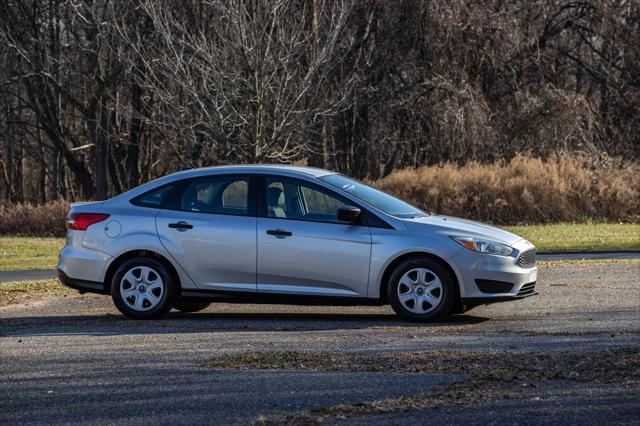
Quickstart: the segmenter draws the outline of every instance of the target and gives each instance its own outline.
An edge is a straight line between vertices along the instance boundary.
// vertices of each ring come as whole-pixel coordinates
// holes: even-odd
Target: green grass
[[[555,224],[551,225],[538,225],[510,226],[505,228],[531,241],[539,251],[552,250],[580,250],[640,248],[640,224]],[[55,238],[9,237],[0,237],[0,270],[53,268],[56,264],[58,254],[64,244],[64,239]]]
[[[0,237],[0,270],[23,269],[42,269],[53,268],[57,264],[58,254],[64,245],[65,240],[60,238],[9,237]]]
[[[623,249],[640,248],[640,224],[574,224],[560,223],[562,224],[542,225],[508,226],[506,229],[519,235],[532,242],[536,247],[538,251],[553,250],[585,250],[608,249]]]

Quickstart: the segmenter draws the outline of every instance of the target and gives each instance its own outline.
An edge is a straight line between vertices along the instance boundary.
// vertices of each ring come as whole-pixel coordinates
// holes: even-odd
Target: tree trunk
[[[131,88],[132,104],[132,112],[130,130],[130,142],[127,148],[127,155],[128,187],[132,188],[136,186],[140,183],[140,170],[139,165],[140,147],[142,128],[141,113],[142,115],[142,100],[143,90],[137,83],[133,83]]]
[[[93,135],[95,145],[94,154],[94,172],[96,185],[95,193],[97,199],[102,200],[107,198],[108,188],[108,162],[109,148],[108,119],[106,100],[102,95],[97,110],[97,125],[94,120],[93,131]]]

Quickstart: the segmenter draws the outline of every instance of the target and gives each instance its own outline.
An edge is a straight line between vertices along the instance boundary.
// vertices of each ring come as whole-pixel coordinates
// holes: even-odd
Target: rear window
[[[175,187],[175,184],[169,184],[155,189],[145,193],[131,200],[131,203],[138,206],[154,208],[160,208],[167,199]]]
[[[180,202],[179,210],[205,213],[218,214],[247,215],[248,201],[248,177],[229,176],[216,176],[203,179],[194,180],[183,190]]]

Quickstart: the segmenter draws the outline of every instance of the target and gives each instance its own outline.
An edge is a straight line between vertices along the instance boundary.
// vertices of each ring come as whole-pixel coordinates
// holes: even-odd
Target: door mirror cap
[[[355,206],[349,205],[344,205],[338,209],[337,214],[337,218],[339,221],[353,223],[361,216],[361,209]]]

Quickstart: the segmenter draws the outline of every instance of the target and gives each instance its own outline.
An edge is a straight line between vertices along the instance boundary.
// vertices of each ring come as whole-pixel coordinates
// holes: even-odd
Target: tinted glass
[[[337,220],[337,210],[346,203],[345,202],[323,191],[317,189],[300,181],[296,181],[287,179],[271,178],[267,178],[267,213],[269,217],[289,219],[317,221],[343,223]]]
[[[419,217],[425,216],[425,213],[405,202],[356,180],[337,174],[333,174],[320,177],[320,179],[333,186],[339,188],[370,205],[388,214],[402,218]]]
[[[188,184],[183,193],[180,202],[180,209],[186,211],[221,214],[247,215],[248,193],[248,181],[246,178],[226,177],[196,180]]]
[[[150,191],[135,198],[131,202],[135,205],[146,207],[160,208],[173,189],[174,189],[175,185],[167,185],[154,190]]]
[[[329,216],[336,216],[339,208],[345,204],[334,198],[329,196],[325,193],[309,188],[302,186],[301,187],[302,194],[306,204],[307,210],[310,214]]]
[[[247,206],[248,196],[248,185],[247,181],[243,180],[238,180],[228,185],[223,191],[222,195],[222,199],[223,207],[228,208],[237,208],[246,210]]]

